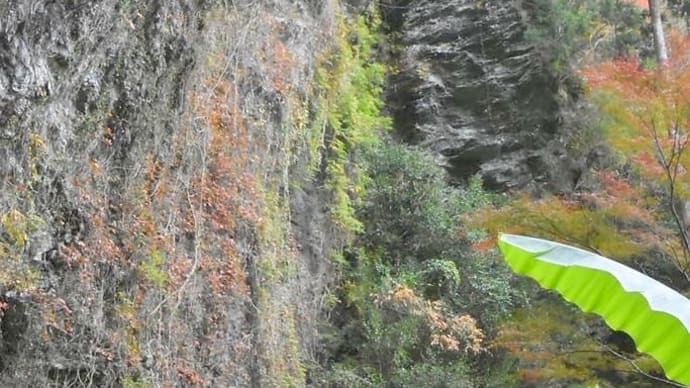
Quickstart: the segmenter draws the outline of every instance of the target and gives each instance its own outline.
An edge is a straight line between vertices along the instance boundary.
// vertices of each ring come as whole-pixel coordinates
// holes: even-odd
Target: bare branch
[[[607,345],[603,345],[604,349],[608,352],[615,356],[628,362],[631,367],[638,373],[650,379],[655,381],[664,383],[676,387],[687,388],[688,386],[666,379],[657,377],[650,374],[646,372],[639,367],[635,361],[618,352],[617,352]]]

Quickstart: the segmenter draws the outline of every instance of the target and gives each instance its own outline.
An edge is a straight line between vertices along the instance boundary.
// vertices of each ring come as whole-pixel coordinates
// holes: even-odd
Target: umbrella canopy
[[[577,305],[580,309],[600,315],[611,328],[626,332],[634,339],[638,350],[649,354],[658,361],[669,378],[690,386],[690,300],[663,284],[618,262],[578,248],[542,239],[508,234],[502,234],[499,238],[498,245],[507,262],[516,273],[526,275],[534,279],[543,287],[557,291],[567,300]]]

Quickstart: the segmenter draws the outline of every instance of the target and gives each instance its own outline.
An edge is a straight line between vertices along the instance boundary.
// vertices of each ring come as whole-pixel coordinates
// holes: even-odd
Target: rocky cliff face
[[[559,84],[541,58],[525,40],[526,22],[520,8],[520,2],[454,0],[450,1],[413,0],[397,2],[389,7],[387,15],[393,29],[400,32],[399,74],[392,77],[389,99],[397,130],[404,139],[413,143],[420,143],[434,151],[453,177],[460,180],[475,174],[481,175],[489,188],[502,190],[530,186],[543,186],[556,191],[570,191],[581,172],[577,164],[566,154],[565,140],[567,129],[562,125],[567,105],[558,95]]]
[[[327,264],[328,234],[318,193],[307,183],[289,193],[290,179],[299,182],[300,134],[297,117],[307,117],[315,56],[326,47],[335,21],[334,2],[294,1],[46,1],[0,1],[0,264],[0,386],[193,386],[255,386],[302,379],[299,359],[308,359],[314,336],[312,324],[296,325],[297,318],[310,323],[318,310]],[[289,223],[292,206],[303,216]]]
[[[306,378],[302,365],[315,359],[318,346],[316,324],[326,285],[333,280],[327,254],[338,240],[338,230],[329,220],[323,188],[306,173],[310,121],[315,116],[314,75],[317,59],[332,42],[339,6],[336,1],[99,0],[91,1],[0,1],[0,386],[302,386]],[[513,2],[402,0],[388,17],[402,33],[401,72],[392,78],[389,99],[399,133],[410,142],[426,144],[458,180],[479,172],[490,187],[501,189],[541,182],[563,190],[571,188],[578,171],[562,149],[561,102],[555,95],[557,84],[522,37],[526,26]],[[350,12],[365,7],[369,2],[349,1]]]

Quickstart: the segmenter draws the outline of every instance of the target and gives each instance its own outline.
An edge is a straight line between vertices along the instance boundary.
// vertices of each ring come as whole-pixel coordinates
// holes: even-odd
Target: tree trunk
[[[668,60],[668,55],[663,28],[659,0],[648,0],[649,7],[653,28],[654,43],[657,62],[660,64],[665,64]]]

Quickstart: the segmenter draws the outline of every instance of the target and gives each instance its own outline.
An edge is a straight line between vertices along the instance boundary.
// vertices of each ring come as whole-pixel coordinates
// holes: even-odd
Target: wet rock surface
[[[558,96],[559,85],[539,56],[525,40],[524,34],[527,28],[517,2],[455,0],[440,2],[428,0],[410,0],[391,5],[387,17],[392,29],[399,31],[400,37],[399,73],[390,79],[389,101],[399,135],[408,142],[422,144],[432,150],[454,179],[461,181],[475,173],[482,176],[488,188],[500,190],[530,186],[544,186],[555,191],[568,191],[577,183],[578,165],[566,155],[562,121],[563,103]]]

